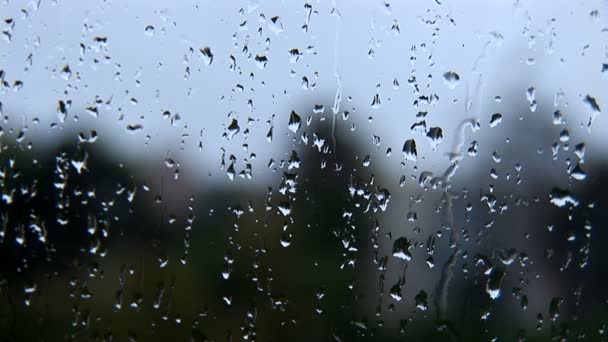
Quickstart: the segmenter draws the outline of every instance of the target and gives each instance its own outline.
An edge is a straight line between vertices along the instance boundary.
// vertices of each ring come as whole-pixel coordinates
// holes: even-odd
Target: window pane
[[[605,246],[608,121],[603,113],[608,93],[608,30],[605,1],[381,1],[143,1],[6,0],[0,4],[2,38],[0,44],[0,340],[90,340],[325,341],[430,339],[440,341],[605,340],[608,305],[604,285],[608,264]]]

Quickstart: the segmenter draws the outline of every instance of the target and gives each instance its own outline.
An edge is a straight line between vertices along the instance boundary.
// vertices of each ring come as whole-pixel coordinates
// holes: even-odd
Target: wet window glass
[[[286,1],[2,0],[0,12],[0,341],[113,341],[396,341],[428,339],[434,341],[598,341],[608,339],[608,279],[606,178],[608,173],[608,7],[606,1],[462,1]]]

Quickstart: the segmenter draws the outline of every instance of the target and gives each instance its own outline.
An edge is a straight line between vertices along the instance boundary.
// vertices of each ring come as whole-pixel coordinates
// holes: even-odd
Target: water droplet
[[[563,119],[563,115],[561,111],[559,110],[558,110],[553,113],[553,124],[556,125],[561,125],[565,124],[565,120]]]
[[[575,155],[579,158],[579,162],[582,163],[584,162],[585,152],[585,145],[584,143],[580,143],[575,146],[575,150],[574,151]]]
[[[227,137],[228,139],[229,140],[233,138],[239,131],[240,133],[240,127],[238,123],[238,120],[234,119],[232,119],[231,124],[227,127],[228,133]]]
[[[154,34],[155,30],[154,26],[150,25],[147,25],[144,30],[144,34],[147,36],[152,37]]]
[[[268,62],[268,58],[264,55],[256,55],[255,60],[256,64],[258,68],[263,69],[265,68]]]
[[[393,83],[393,88],[394,90],[398,90],[400,87],[400,86],[399,82],[397,78],[394,78]]]
[[[301,118],[295,111],[291,111],[288,124],[288,128],[294,133],[297,133],[301,126]]]
[[[66,65],[62,68],[61,73],[61,77],[66,81],[70,79],[72,75],[72,72],[69,66],[70,65]]]
[[[415,162],[417,161],[417,153],[416,144],[414,139],[409,139],[405,141],[402,151],[404,156],[406,160],[409,160]]]
[[[502,116],[500,113],[496,113],[494,114],[493,114],[490,121],[489,126],[493,128],[500,124],[502,121]]]
[[[571,194],[568,190],[561,189],[556,187],[554,187],[551,192],[550,197],[550,202],[555,205],[559,207],[563,207],[569,204],[573,206],[578,206],[578,202]]]
[[[313,106],[313,113],[316,114],[323,114],[325,110],[325,107],[323,105],[317,104]]]
[[[283,27],[282,22],[279,16],[273,16],[268,22],[268,26],[271,31],[276,34],[283,32]]]
[[[291,212],[291,208],[289,202],[282,202],[276,207],[278,208],[280,213],[284,216],[289,216]]]
[[[226,171],[226,173],[230,181],[233,181],[235,176],[235,172],[234,163],[231,163],[228,167]]]
[[[368,167],[371,163],[371,157],[370,155],[366,155],[366,156],[363,161],[363,163],[362,161],[364,167]]]
[[[408,240],[404,237],[400,237],[394,241],[393,248],[393,256],[401,259],[406,261],[410,261],[412,257],[412,256],[408,250],[412,247],[411,246]]]
[[[211,64],[213,61],[213,59],[214,55],[209,47],[205,47],[200,49],[199,50],[207,66]]]
[[[293,64],[297,62],[302,54],[299,50],[299,49],[296,48],[289,51],[290,63]]]
[[[498,299],[501,295],[501,285],[504,278],[505,274],[504,270],[493,268],[490,271],[489,277],[486,284],[486,292],[490,297],[490,298],[494,300]]]
[[[379,108],[381,104],[381,100],[380,99],[379,94],[375,94],[375,95],[370,106],[375,109]]]
[[[63,123],[65,120],[67,116],[67,110],[66,105],[63,100],[62,102],[61,99],[58,103],[57,112],[59,120]]]
[[[143,125],[139,124],[130,124],[125,128],[131,133],[136,133],[142,130],[143,129]]]
[[[597,113],[601,112],[601,109],[599,104],[597,100],[593,97],[587,94],[584,100],[584,101],[588,106],[594,113]]]
[[[553,297],[551,301],[549,307],[549,315],[551,320],[554,321],[558,319],[559,317],[559,311],[560,307],[563,302],[563,298],[559,297]]]
[[[402,296],[401,287],[399,283],[394,285],[393,285],[390,290],[390,296],[396,301],[401,301],[403,297]]]
[[[450,89],[455,89],[458,85],[460,81],[460,77],[456,72],[450,71],[449,72],[445,72],[443,75],[444,82],[448,87]]]
[[[435,150],[437,146],[437,145],[441,143],[443,139],[442,129],[439,127],[431,127],[426,135],[431,145],[433,150]]]
[[[527,99],[530,104],[530,111],[535,113],[537,104],[535,97],[535,88],[533,87],[531,87],[527,89],[526,94]]]
[[[586,174],[582,168],[581,169],[580,163],[577,163],[577,164],[571,172],[571,177],[576,180],[583,180],[586,178]]]
[[[422,311],[426,311],[428,308],[428,297],[427,293],[423,290],[422,290],[415,296],[415,300],[416,306],[417,308]]]

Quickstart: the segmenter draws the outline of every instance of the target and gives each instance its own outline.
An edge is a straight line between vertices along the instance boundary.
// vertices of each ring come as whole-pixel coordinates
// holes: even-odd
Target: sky
[[[253,179],[234,179],[242,186],[260,187],[276,177],[268,162],[286,159],[301,143],[307,120],[331,122],[335,121],[336,143],[351,136],[361,144],[361,154],[353,157],[362,160],[369,154],[372,164],[393,179],[403,173],[401,149],[406,139],[417,140],[419,169],[439,174],[451,164],[445,154],[465,150],[473,139],[487,152],[504,142],[499,139],[520,139],[522,129],[551,126],[551,112],[562,110],[572,142],[585,142],[593,163],[605,163],[608,126],[605,115],[598,115],[588,128],[593,112],[584,100],[589,94],[605,112],[608,76],[602,65],[608,62],[608,23],[606,16],[607,1],[554,1],[550,3],[530,1],[439,1],[411,2],[355,1],[270,2],[248,1],[222,2],[200,1],[161,2],[149,1],[39,1],[4,1],[0,6],[5,34],[0,42],[0,64],[9,87],[0,89],[6,142],[15,139],[22,128],[28,128],[23,144],[31,142],[36,151],[45,151],[65,139],[75,142],[77,133],[98,132],[98,144],[108,148],[120,163],[162,168],[166,158],[176,161],[193,182],[228,180],[220,161],[234,155],[237,174],[251,163]],[[441,127],[444,140],[434,148],[423,132],[412,132],[418,111],[427,111],[426,128]],[[296,134],[287,128],[291,110],[298,112],[304,123]],[[479,130],[459,129],[460,124],[470,119],[480,122]],[[504,116],[500,126],[493,129],[487,125],[495,112]],[[223,136],[235,119],[240,129],[230,140]],[[59,100],[69,105],[63,122],[57,113]],[[514,112],[513,108],[527,107],[536,100],[536,111]],[[445,81],[445,73],[455,73],[460,81]],[[428,103],[413,104],[419,95],[433,100]],[[322,105],[324,112],[312,113],[313,105]],[[266,138],[272,126],[272,143]],[[372,106],[377,93],[380,104]]]

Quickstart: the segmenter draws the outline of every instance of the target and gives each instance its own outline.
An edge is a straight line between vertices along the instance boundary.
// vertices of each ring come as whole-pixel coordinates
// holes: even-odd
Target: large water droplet
[[[554,187],[551,192],[550,197],[550,202],[555,205],[559,207],[563,207],[569,204],[573,206],[578,206],[578,201],[571,195],[570,191]]]
[[[415,162],[417,161],[417,153],[416,144],[414,139],[409,139],[405,141],[402,151],[404,156],[406,160],[409,160]]]
[[[300,129],[301,125],[301,118],[295,111],[291,111],[288,124],[288,128],[294,133],[295,133]]]
[[[455,89],[458,85],[460,81],[460,77],[456,72],[450,71],[449,72],[445,72],[443,75],[444,82],[448,87],[450,89]]]
[[[404,237],[400,237],[394,241],[393,248],[393,256],[402,259],[406,261],[410,261],[412,257],[412,256],[409,250],[411,246],[408,240]]]
[[[426,135],[431,145],[433,150],[435,150],[437,146],[437,145],[441,143],[443,139],[442,129],[439,127],[431,127]]]
[[[495,300],[499,298],[501,294],[501,285],[505,275],[504,271],[500,269],[492,268],[488,279],[486,285],[486,292],[490,297],[491,299]]]
[[[500,124],[502,121],[502,116],[500,113],[496,113],[494,114],[493,114],[489,123],[489,126],[493,128]]]

